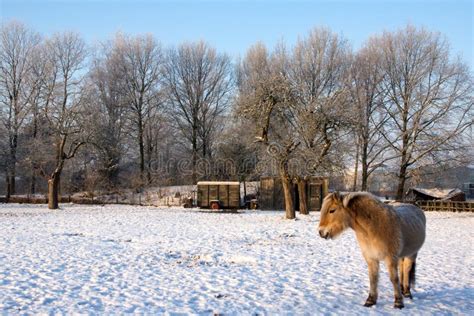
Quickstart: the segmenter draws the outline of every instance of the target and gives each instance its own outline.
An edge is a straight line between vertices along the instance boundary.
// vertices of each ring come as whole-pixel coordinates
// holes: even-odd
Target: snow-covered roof
[[[460,190],[455,188],[455,189],[450,188],[448,189],[433,188],[433,189],[416,188],[412,188],[413,191],[418,192],[425,195],[439,199],[447,200],[454,196],[458,194],[464,193]]]
[[[197,182],[197,185],[240,185],[240,182],[236,181],[201,181]]]

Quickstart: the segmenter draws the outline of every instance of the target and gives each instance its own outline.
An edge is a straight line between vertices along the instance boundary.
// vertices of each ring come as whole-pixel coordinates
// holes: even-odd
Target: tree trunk
[[[48,180],[48,208],[51,209],[58,209],[59,207],[59,194],[60,174],[58,173],[54,173],[52,177]]]
[[[202,157],[205,159],[207,155],[207,145],[205,137],[205,135],[202,139]]]
[[[358,141],[356,144],[356,154],[354,170],[354,175],[352,191],[356,191],[357,189],[358,171],[359,161],[360,145]]]
[[[368,156],[368,146],[367,142],[364,142],[361,155],[362,173],[362,177],[361,190],[363,191],[367,191],[368,187],[368,164],[367,160]]]
[[[362,170],[362,177],[361,190],[363,191],[367,191],[368,183],[368,173],[367,166],[364,162],[365,159],[363,157]]]
[[[7,172],[6,178],[5,176],[6,184],[5,182],[6,186],[6,202],[8,203],[11,196],[11,192],[10,189],[11,191],[10,181],[10,177]]]
[[[195,127],[193,127],[192,138],[192,180],[193,184],[196,184],[197,182],[197,173],[196,169],[197,165],[197,128]]]
[[[144,178],[145,163],[144,158],[144,148],[143,129],[143,124],[142,120],[141,115],[139,115],[138,130],[139,151],[140,158],[140,177],[143,184]]]
[[[30,190],[30,194],[35,194],[36,192],[36,171],[35,167],[36,163],[36,157],[32,157],[31,168],[31,175]],[[33,139],[36,140],[38,132],[38,107],[36,102],[34,102],[33,113]]]
[[[406,174],[406,169],[407,171],[406,165],[402,165],[399,172],[398,179],[398,183],[396,199],[399,200],[403,200],[405,192]]]
[[[247,202],[247,197],[246,182],[244,177],[243,181],[244,197],[244,202]]]
[[[152,182],[152,177],[151,173],[152,167],[152,159],[153,147],[151,144],[151,140],[148,140],[147,143],[147,168],[146,172],[147,176],[147,183],[149,186]]]
[[[291,191],[292,186],[291,183],[291,179],[288,173],[288,168],[286,160],[285,162],[281,162],[280,167],[280,175],[282,183],[284,196],[285,204],[286,219],[294,219],[296,216],[294,208],[292,196]]]
[[[9,167],[9,171],[8,175],[10,176],[9,184],[10,186],[10,190],[9,188],[10,195],[15,195],[16,193],[16,169],[17,155],[18,137],[17,132],[15,132],[10,141],[10,148]]]
[[[11,195],[15,195],[16,193],[16,174],[15,169],[12,170],[12,175],[10,177],[10,182],[9,180],[10,186],[10,193]],[[12,167],[14,168],[16,167]]]
[[[299,202],[299,210],[300,214],[306,215],[310,214],[307,206],[307,196],[306,192],[307,180],[306,180],[302,178],[298,178],[297,181],[298,188]]]
[[[34,169],[32,169],[32,171],[30,183],[30,194],[34,195],[36,192],[36,178]]]

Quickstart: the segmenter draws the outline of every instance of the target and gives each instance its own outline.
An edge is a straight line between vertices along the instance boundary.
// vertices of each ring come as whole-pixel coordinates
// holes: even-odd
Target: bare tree
[[[93,98],[89,105],[96,114],[90,121],[93,133],[91,142],[94,146],[99,162],[98,170],[108,188],[113,188],[118,184],[119,166],[125,150],[125,142],[124,135],[127,104],[125,89],[126,82],[122,76],[121,70],[120,61],[114,53],[112,45],[105,44],[100,51],[98,56],[94,59],[89,78],[89,84]]]
[[[231,65],[229,57],[223,54],[218,54],[215,49],[203,41],[195,43],[187,43],[169,51],[168,58],[165,68],[165,89],[168,99],[170,112],[175,122],[177,130],[190,143],[192,156],[192,180],[194,184],[197,180],[196,167],[200,149],[204,158],[209,156],[212,137],[220,117],[228,107],[233,86]]]
[[[160,82],[162,78],[161,68],[163,63],[163,56],[161,46],[151,35],[130,37],[124,35],[118,34],[114,41],[114,57],[115,61],[120,68],[120,74],[125,82],[124,86],[124,90],[131,115],[131,129],[135,133],[139,149],[139,162],[141,183],[145,181],[146,158],[145,153],[145,139],[146,119],[149,115],[149,112],[160,105]]]
[[[146,123],[144,132],[145,154],[147,164],[146,168],[147,172],[147,178],[149,185],[159,179],[154,179],[153,174],[156,171],[157,163],[160,162],[160,150],[162,149],[161,142],[166,138],[164,134],[167,131],[165,122],[166,118],[161,110],[162,109],[156,108],[156,107],[147,112]]]
[[[290,115],[290,105],[293,101],[289,83],[285,76],[286,54],[282,47],[270,54],[262,43],[257,43],[249,49],[244,59],[240,64],[238,74],[238,86],[239,90],[238,101],[240,114],[254,122],[257,134],[256,139],[265,146],[278,165],[278,172],[282,182],[285,201],[286,219],[295,219],[295,213],[291,191],[292,176],[290,174],[289,163],[292,156],[300,144],[299,140],[292,125],[287,119]]]
[[[46,90],[43,110],[43,115],[47,119],[50,138],[54,145],[54,159],[52,163],[41,166],[41,173],[48,178],[48,208],[53,209],[58,209],[60,178],[66,161],[74,157],[79,148],[87,142],[84,136],[84,124],[87,120],[84,110],[84,97],[82,83],[84,64],[87,53],[84,41],[76,33],[63,33],[55,35],[46,41],[46,46],[49,58],[48,62],[49,66],[46,79]]]
[[[306,203],[305,178],[309,173],[322,172],[329,169],[331,165],[335,165],[335,159],[328,160],[332,150],[337,149],[336,145],[341,137],[341,132],[343,124],[350,116],[347,110],[348,104],[348,88],[343,84],[349,68],[349,48],[346,40],[325,28],[315,28],[309,32],[308,36],[299,40],[293,50],[287,73],[292,93],[294,95],[293,102],[290,106],[290,114],[287,118],[303,144],[300,148],[300,154],[309,162],[308,166],[309,170],[303,170],[304,174],[295,178],[299,186],[300,202],[300,213],[308,214]],[[341,151],[337,155],[342,156]]]
[[[41,112],[41,108],[44,103],[45,92],[47,93],[45,82],[48,69],[48,53],[46,50],[44,42],[35,49],[33,65],[30,74],[29,84],[32,92],[29,101],[29,109],[28,132],[27,150],[29,154],[26,160],[30,167],[30,194],[36,194],[37,178],[38,172],[37,168],[38,146],[40,146],[41,140],[41,125],[47,123]]]
[[[322,170],[329,162],[328,158],[331,150],[341,137],[340,133],[349,95],[343,81],[349,67],[348,58],[349,51],[346,41],[326,29],[313,29],[306,38],[298,41],[291,54],[280,43],[270,55],[262,44],[257,44],[250,49],[240,66],[239,77],[239,101],[242,113],[256,123],[258,140],[267,146],[267,150],[277,161],[285,198],[286,217],[290,219],[296,217],[292,199],[291,188],[293,179],[297,182],[299,189],[301,214],[307,214],[306,195],[306,176]],[[307,169],[290,170],[290,161],[296,157]]]
[[[411,177],[411,169],[421,162],[426,163],[427,158],[436,164],[439,154],[454,156],[461,147],[466,145],[461,140],[473,123],[473,107],[474,103],[473,90],[473,78],[467,66],[458,59],[450,58],[448,42],[439,34],[410,26],[393,33],[385,33],[378,38],[379,44],[383,49],[384,87],[387,93],[384,104],[385,110],[390,118],[383,135],[398,159],[398,178],[397,199],[404,197],[406,180]]]
[[[368,187],[368,180],[371,174],[390,160],[393,156],[388,145],[383,136],[382,132],[383,126],[387,123],[389,116],[383,109],[383,103],[385,95],[385,91],[382,85],[384,77],[382,66],[382,53],[376,42],[369,40],[357,53],[353,58],[350,71],[347,82],[350,93],[352,106],[355,112],[354,121],[354,127],[357,143],[356,171],[354,177],[354,183],[357,184],[357,168],[360,158],[361,170],[361,190],[366,191]]]
[[[0,121],[5,127],[8,139],[8,152],[6,155],[6,197],[8,201],[11,194],[15,194],[15,184],[17,159],[18,141],[18,135],[29,111],[29,104],[36,88],[36,83],[31,80],[30,74],[33,67],[35,50],[41,41],[40,36],[35,32],[29,29],[21,23],[17,22],[11,22],[1,26],[0,31]]]

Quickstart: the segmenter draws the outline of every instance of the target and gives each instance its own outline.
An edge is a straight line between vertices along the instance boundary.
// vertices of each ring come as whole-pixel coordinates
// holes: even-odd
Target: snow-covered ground
[[[428,223],[427,240],[419,255],[417,267],[417,286],[414,292],[414,300],[405,299],[405,310],[393,310],[393,292],[384,267],[381,271],[378,304],[370,309],[362,307],[368,293],[368,280],[366,266],[356,243],[353,233],[349,231],[335,241],[327,241],[319,238],[316,231],[319,215],[302,216],[296,221],[284,220],[281,212],[246,211],[239,214],[216,214],[197,210],[163,209],[149,207],[63,205],[61,210],[51,211],[40,205],[0,205],[0,314],[47,313],[123,313],[256,314],[388,314],[471,314],[474,310],[474,214],[462,213],[427,213]]]

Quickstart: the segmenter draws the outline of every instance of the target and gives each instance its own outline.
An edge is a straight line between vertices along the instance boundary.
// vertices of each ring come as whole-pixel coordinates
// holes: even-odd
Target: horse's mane
[[[335,192],[326,198],[331,198],[338,201],[343,207],[351,212],[353,216],[360,218],[375,219],[378,217],[391,213],[392,207],[385,204],[372,194],[368,192],[357,192],[343,193]]]
[[[342,196],[342,203],[345,209],[347,209],[357,221],[361,221],[374,228],[386,227],[395,220],[395,212],[392,206],[386,204],[370,193],[366,192],[352,192],[354,193],[349,193]]]
[[[350,208],[350,207],[358,202],[367,201],[369,200],[372,201],[380,202],[375,196],[368,192],[349,192],[351,193],[344,194],[342,198],[342,202],[344,207],[346,208]]]

